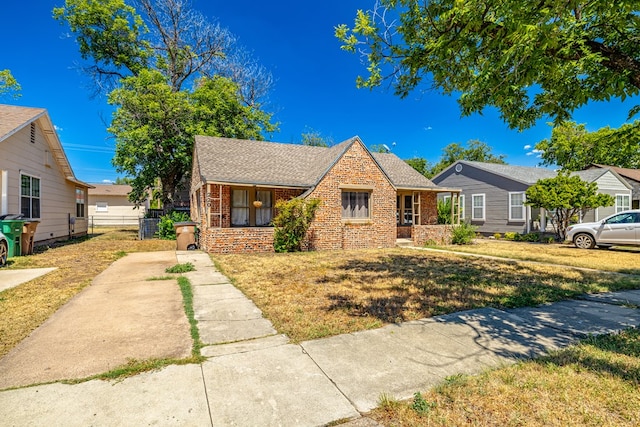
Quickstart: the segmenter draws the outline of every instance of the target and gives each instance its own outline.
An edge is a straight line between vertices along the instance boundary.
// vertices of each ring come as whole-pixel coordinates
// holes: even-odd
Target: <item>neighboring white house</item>
[[[30,108],[0,104],[0,215],[13,214],[22,214],[25,219],[39,222],[33,239],[35,243],[62,239],[86,234],[88,229],[86,204],[87,190],[92,186],[76,179],[51,120],[46,110],[42,108]]]
[[[132,189],[130,185],[110,184],[94,184],[94,188],[90,189],[88,195],[89,220],[91,224],[96,226],[107,225],[137,225],[139,218],[144,216],[148,209],[148,201],[137,208],[134,203],[129,201],[128,196]]]

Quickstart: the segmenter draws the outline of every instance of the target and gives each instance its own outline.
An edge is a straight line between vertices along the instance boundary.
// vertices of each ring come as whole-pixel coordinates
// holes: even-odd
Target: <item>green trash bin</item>
[[[2,232],[6,237],[8,241],[8,258],[10,258],[21,255],[21,236],[23,231],[23,227],[25,222],[24,220],[8,220],[0,220],[0,225]]]

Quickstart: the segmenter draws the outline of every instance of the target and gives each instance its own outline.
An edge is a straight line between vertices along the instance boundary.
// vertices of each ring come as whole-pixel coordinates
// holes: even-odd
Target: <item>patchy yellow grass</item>
[[[507,241],[499,241],[488,239],[476,239],[472,245],[453,245],[437,247],[440,249],[502,257],[551,263],[586,268],[632,274],[640,274],[640,248],[630,247],[615,247],[607,250],[599,249],[586,250],[577,248],[571,244],[545,244]]]
[[[152,240],[136,241],[137,235],[135,230],[106,229],[92,237],[84,238],[45,247],[37,247],[34,255],[12,258],[9,268],[14,269],[26,268],[57,267],[55,271],[17,287],[0,293],[0,358],[7,353],[82,289],[91,283],[92,279],[104,270],[115,260],[127,252],[170,250],[175,249],[175,241]]]
[[[581,293],[640,287],[640,278],[588,272],[541,265],[464,257],[456,255],[404,249],[381,249],[380,250],[336,251],[284,254],[217,255],[212,258],[227,276],[257,304],[279,332],[286,334],[295,341],[300,341],[379,327],[384,324],[418,319],[463,310],[489,306],[498,308],[528,306],[574,297]]]
[[[389,402],[367,415],[384,425],[411,426],[458,426],[462,425],[487,426],[640,426],[640,330],[630,330],[621,334],[588,339],[582,343],[542,358],[487,372],[481,375],[451,377],[441,385],[421,394],[422,405],[417,404],[415,398],[408,402]]]

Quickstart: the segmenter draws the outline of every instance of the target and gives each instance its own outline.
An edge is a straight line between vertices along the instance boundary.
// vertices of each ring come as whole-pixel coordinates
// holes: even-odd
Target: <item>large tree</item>
[[[551,137],[536,144],[536,149],[540,150],[543,164],[550,165],[557,165],[566,170],[575,171],[584,169],[593,163],[629,168],[640,168],[640,121],[626,124],[615,130],[607,126],[594,132],[589,132],[583,124],[577,124],[573,122],[565,122],[553,128]]]
[[[131,199],[139,203],[160,179],[162,201],[170,210],[177,185],[189,174],[194,135],[198,133],[207,135],[259,139],[263,132],[271,132],[276,128],[269,122],[270,116],[262,111],[261,101],[272,84],[271,76],[236,43],[233,35],[219,25],[208,21],[204,16],[190,8],[188,0],[66,0],[64,7],[54,9],[55,18],[68,24],[77,41],[82,58],[86,60],[83,68],[93,79],[97,92],[109,92],[109,102],[117,107],[109,130],[116,137],[116,153],[112,162],[118,170],[133,177]]]
[[[505,164],[505,155],[496,155],[492,153],[492,148],[484,142],[477,140],[469,140],[465,146],[457,143],[452,143],[443,148],[440,160],[430,168],[426,176],[433,177],[452,164],[459,160],[464,160],[490,163]]]
[[[159,178],[162,185],[157,190],[165,207],[170,207],[174,193],[190,172],[192,157],[193,141],[196,134],[246,139],[256,139],[265,131],[273,131],[273,126],[269,121],[271,116],[242,102],[237,84],[224,77],[203,78],[192,92],[174,91],[163,75],[157,71],[143,70],[139,75],[124,78],[121,86],[110,93],[109,102],[117,107],[109,131],[116,137],[116,149],[114,163],[118,172],[122,172],[133,178],[131,184],[133,189],[129,196],[131,200],[140,203],[147,197],[147,190],[153,188]]]
[[[446,94],[456,94],[463,116],[481,111],[488,106],[496,107],[505,121],[513,128],[523,129],[533,125],[539,118],[548,116],[558,122],[570,119],[573,111],[591,100],[603,101],[637,95],[640,89],[640,18],[637,1],[612,2],[580,0],[561,1],[483,0],[378,0],[373,11],[358,11],[352,28],[342,24],[336,28],[335,34],[343,43],[342,49],[365,54],[368,76],[358,78],[357,84],[362,87],[375,87],[390,77],[397,93],[404,97],[418,87],[435,88]]]
[[[561,240],[565,239],[567,228],[572,220],[577,218],[580,213],[584,214],[590,210],[603,206],[610,206],[614,204],[614,199],[610,195],[598,193],[597,183],[593,182],[589,183],[580,179],[578,175],[571,175],[567,172],[558,174],[555,178],[542,179],[526,190],[526,204],[536,208],[545,208],[551,215],[552,224]]]

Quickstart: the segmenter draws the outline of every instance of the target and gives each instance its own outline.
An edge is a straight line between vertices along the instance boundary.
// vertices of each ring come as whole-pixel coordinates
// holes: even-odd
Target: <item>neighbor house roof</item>
[[[593,163],[591,166],[599,168],[611,169],[619,175],[623,177],[628,178],[640,182],[640,169],[635,169],[623,168]]]
[[[94,188],[89,189],[88,193],[89,195],[114,196],[127,196],[132,191],[132,187],[130,185],[122,184],[93,184]]]
[[[78,180],[75,176],[58,137],[55,128],[50,119],[46,109],[38,108],[24,107],[0,104],[0,143],[13,135],[32,123],[37,122],[41,129],[49,146],[52,156],[61,169],[66,179],[79,185],[86,187],[93,187],[90,185]]]
[[[199,165],[199,172],[203,181],[233,184],[244,184],[301,188],[309,188],[315,186],[351,145],[360,138],[354,137],[332,147],[321,147],[203,136],[196,136],[195,149]],[[393,154],[372,153],[372,157],[396,188],[437,189],[436,185]]]
[[[460,160],[452,164],[448,169],[454,167],[455,164],[459,163],[463,165],[469,165],[478,169],[490,172],[496,175],[529,185],[535,184],[538,180],[555,177],[556,173],[555,171],[543,168],[520,166],[472,161]]]

